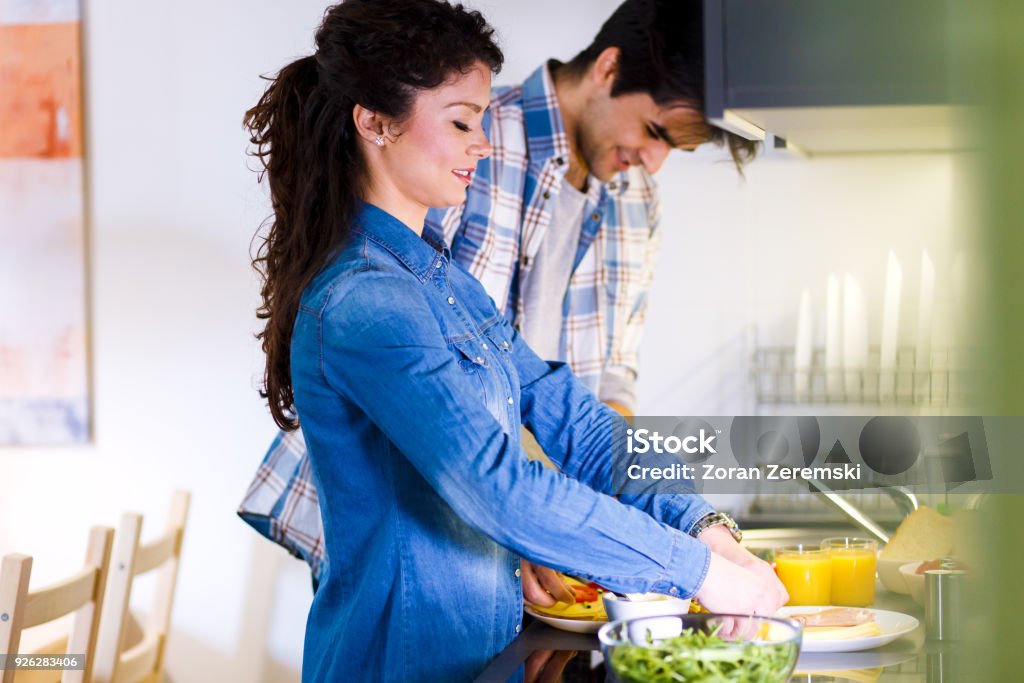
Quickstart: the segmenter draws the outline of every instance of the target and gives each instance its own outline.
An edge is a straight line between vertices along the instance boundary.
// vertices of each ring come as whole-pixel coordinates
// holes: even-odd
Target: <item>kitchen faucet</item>
[[[819,480],[808,478],[807,482],[810,487],[853,522],[883,543],[888,543],[890,538],[889,533],[851,502]],[[905,517],[920,506],[916,496],[907,486],[889,486],[880,488],[893,499]]]

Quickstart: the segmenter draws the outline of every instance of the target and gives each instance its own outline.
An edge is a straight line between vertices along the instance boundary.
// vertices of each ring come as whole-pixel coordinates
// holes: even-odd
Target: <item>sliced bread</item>
[[[907,516],[899,526],[887,545],[880,551],[880,557],[888,559],[915,560],[928,560],[940,558],[951,553],[954,545],[955,533],[953,520],[926,506],[922,506]]]

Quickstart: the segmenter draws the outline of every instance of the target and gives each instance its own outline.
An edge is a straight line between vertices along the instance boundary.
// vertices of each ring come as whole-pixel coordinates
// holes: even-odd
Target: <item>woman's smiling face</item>
[[[379,151],[378,163],[370,178],[371,194],[384,194],[412,209],[442,208],[463,203],[478,161],[490,155],[491,149],[481,125],[483,114],[490,100],[491,71],[483,64],[478,63],[464,73],[458,73],[438,87],[417,93],[411,114],[403,120],[384,127],[385,144]]]

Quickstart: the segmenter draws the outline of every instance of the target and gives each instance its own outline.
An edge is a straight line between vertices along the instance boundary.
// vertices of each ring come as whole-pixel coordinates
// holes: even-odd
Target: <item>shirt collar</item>
[[[549,60],[535,70],[522,84],[523,110],[528,152],[531,162],[542,166],[553,158],[563,175],[567,171],[570,157],[570,148],[564,127],[563,116],[559,105],[551,71],[551,67],[560,63],[555,60]],[[610,182],[601,184],[602,189],[613,195],[622,195],[629,187],[628,172],[623,172],[614,177]]]
[[[424,230],[422,238],[398,219],[377,206],[364,202],[359,209],[353,223],[353,231],[362,235],[380,245],[391,253],[422,281],[426,281],[434,270],[438,261],[451,258],[447,250],[429,230]]]
[[[569,154],[570,150],[564,128],[562,113],[560,109],[550,69],[552,62],[546,62],[532,73],[522,84],[524,120],[529,156],[532,162],[543,164],[553,157],[564,170],[568,168]]]

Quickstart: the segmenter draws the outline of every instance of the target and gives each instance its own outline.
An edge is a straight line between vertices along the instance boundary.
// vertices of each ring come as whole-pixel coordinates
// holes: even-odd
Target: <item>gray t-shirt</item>
[[[587,195],[574,187],[570,182],[564,179],[552,210],[551,221],[537,252],[529,276],[520,283],[520,295],[523,299],[522,319],[518,321],[520,333],[535,352],[542,358],[552,360],[561,358],[561,346],[565,299],[581,237]],[[601,377],[598,392],[601,401],[616,401],[634,410],[636,400],[635,389],[635,377],[631,371],[619,372],[605,371]],[[590,177],[587,184],[599,182]]]
[[[542,359],[555,360],[560,359],[560,344],[562,335],[564,295],[567,291],[582,231],[582,219],[587,196],[564,180],[551,213],[551,221],[534,258],[534,263],[529,275],[521,284],[520,294],[523,298],[523,312],[520,324],[520,333],[531,347]]]

